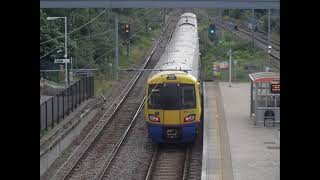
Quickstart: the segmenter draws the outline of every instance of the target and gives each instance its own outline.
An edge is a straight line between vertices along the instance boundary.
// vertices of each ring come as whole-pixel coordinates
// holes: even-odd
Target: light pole
[[[267,53],[268,51],[268,63],[266,64],[270,64],[271,61],[270,56],[272,47],[270,44],[268,47]],[[266,67],[266,71],[269,71],[267,69]]]
[[[229,87],[231,87],[231,80],[232,68],[231,70],[232,66],[231,57],[232,52],[231,47],[227,53],[228,56],[229,54]]]
[[[67,17],[47,17],[47,20],[54,20],[61,19],[65,19],[65,53],[64,58],[67,59]],[[68,84],[68,75],[67,64],[67,60],[65,63],[65,85],[67,88]]]

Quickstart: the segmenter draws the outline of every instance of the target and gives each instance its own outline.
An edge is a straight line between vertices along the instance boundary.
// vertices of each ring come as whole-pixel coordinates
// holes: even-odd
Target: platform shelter
[[[249,75],[251,82],[250,115],[251,118],[254,114],[254,120],[255,126],[257,122],[263,122],[264,126],[270,126],[270,124],[275,127],[275,123],[280,123],[280,74],[273,72],[258,72],[250,74]]]

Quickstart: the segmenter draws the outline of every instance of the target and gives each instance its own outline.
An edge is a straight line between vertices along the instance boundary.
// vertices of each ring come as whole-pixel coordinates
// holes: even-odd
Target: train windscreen
[[[196,108],[196,102],[195,89],[193,84],[181,84],[179,85],[175,83],[169,83],[165,84],[158,84],[158,86],[152,85],[149,86],[149,91],[148,108],[151,109],[176,110],[181,109],[187,109]],[[150,95],[151,91],[153,93]]]
[[[160,95],[160,101],[164,110],[173,110],[180,109],[180,103],[179,99],[180,95],[180,89],[178,85],[179,84],[173,83],[167,83],[161,88]]]

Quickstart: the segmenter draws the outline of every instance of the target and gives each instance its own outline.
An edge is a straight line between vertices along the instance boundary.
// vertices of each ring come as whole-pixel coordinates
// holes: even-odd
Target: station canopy
[[[255,83],[260,83],[258,82],[265,83],[271,83],[276,81],[280,81],[280,74],[275,72],[259,72],[255,73],[249,74],[250,79]]]

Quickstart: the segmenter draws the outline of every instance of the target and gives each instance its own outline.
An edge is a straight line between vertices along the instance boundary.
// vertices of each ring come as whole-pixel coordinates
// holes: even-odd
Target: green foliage
[[[160,27],[159,21],[152,19],[160,16],[158,9],[135,9],[108,9],[108,10],[89,24],[82,28],[68,35],[68,57],[73,57],[73,68],[98,68],[97,76],[102,75],[111,80],[113,68],[109,64],[114,62],[114,15],[118,13],[119,19],[119,54],[119,64],[127,66],[134,61],[126,61],[126,46],[121,47],[125,40],[126,40],[122,33],[121,23],[132,23],[131,30],[131,35],[139,33],[130,40],[130,52],[133,56],[128,59],[135,59],[141,57],[145,49],[151,45],[145,42],[151,42],[151,37],[158,36],[153,32],[159,32],[158,30]],[[99,14],[106,9],[40,9],[40,42],[44,42],[56,38],[55,40],[40,45],[40,56],[47,55],[40,60],[41,69],[57,69],[60,67],[52,62],[57,58],[62,58],[64,54],[64,21],[62,19],[50,21],[45,19],[49,16],[67,17],[68,33],[87,23]],[[146,24],[153,29],[145,31]],[[55,52],[61,48],[61,53]],[[53,75],[53,72],[48,75]],[[144,39],[146,35],[148,38]],[[60,38],[56,37],[63,36]]]
[[[279,16],[273,17],[275,16],[271,16],[270,19],[270,27],[272,31],[277,33],[280,34],[280,18]],[[266,15],[262,17],[261,16],[261,21],[262,19],[264,23],[263,24],[263,28],[266,32],[268,29],[268,16]]]
[[[249,64],[257,68],[253,71],[261,71],[263,66],[263,62],[261,61],[267,58],[265,52],[259,49],[252,48],[252,44],[251,41],[245,40],[238,37],[226,31],[218,32],[224,37],[218,37],[217,42],[211,43],[206,35],[208,25],[206,20],[199,20],[198,24],[199,26],[200,47],[201,55],[201,79],[206,80],[213,80],[213,61],[221,62],[229,59],[227,52],[231,47],[232,51],[232,59],[238,61],[236,68],[237,77],[237,81],[248,81],[248,73],[252,73],[244,68]],[[229,74],[227,70],[221,70],[221,80],[227,81],[229,77]]]
[[[59,32],[59,26],[56,24],[46,20],[47,16],[47,14],[41,10],[40,11],[40,42],[44,42],[52,39],[53,37],[57,37],[63,35],[63,33]],[[40,56],[42,56],[46,54],[54,49],[58,49],[63,47],[64,46],[63,42],[60,42],[59,39],[47,43],[45,46],[39,45],[43,47],[40,48]],[[58,56],[55,54],[53,54],[47,57],[44,57],[44,60],[48,60],[56,58]]]

